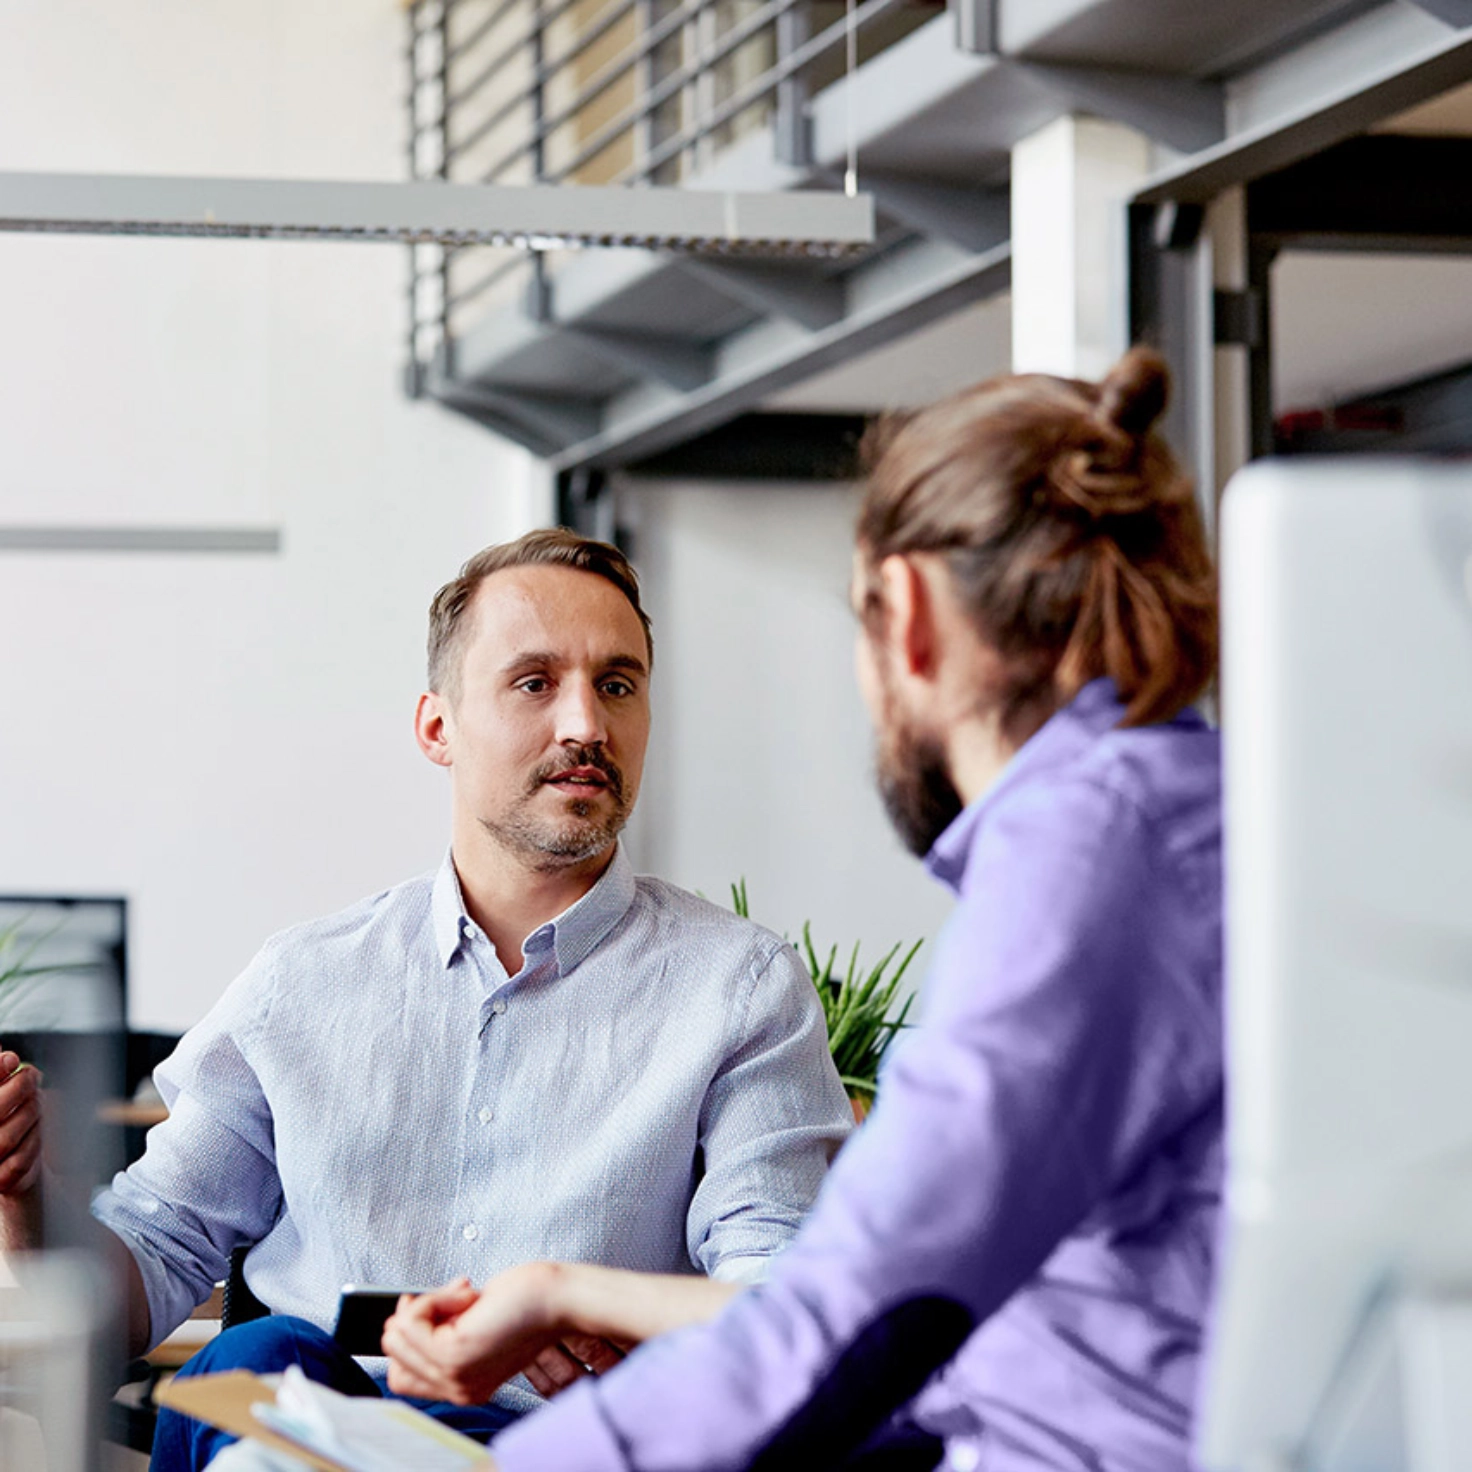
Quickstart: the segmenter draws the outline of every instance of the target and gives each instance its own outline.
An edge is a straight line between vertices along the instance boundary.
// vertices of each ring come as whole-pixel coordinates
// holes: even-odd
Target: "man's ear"
[[[904,675],[926,679],[933,676],[936,659],[936,625],[931,586],[917,563],[907,554],[892,554],[879,563],[878,574],[886,615],[882,640],[888,647],[896,669]]]
[[[414,727],[416,740],[421,750],[428,759],[438,765],[446,767],[453,765],[449,740],[447,702],[444,696],[435,692],[426,692],[419,697],[415,714]]]

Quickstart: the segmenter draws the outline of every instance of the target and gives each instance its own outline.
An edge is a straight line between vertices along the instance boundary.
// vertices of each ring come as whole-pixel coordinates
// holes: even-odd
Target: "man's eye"
[[[602,688],[605,694],[617,698],[625,697],[634,694],[634,687],[626,681],[617,679],[604,682]]]
[[[534,694],[544,693],[550,687],[548,681],[543,677],[530,677],[518,682],[517,688],[525,693]]]

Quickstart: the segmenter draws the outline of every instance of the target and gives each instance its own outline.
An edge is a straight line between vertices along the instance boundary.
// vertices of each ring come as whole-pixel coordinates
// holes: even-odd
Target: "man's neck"
[[[616,843],[592,858],[550,870],[538,869],[530,858],[509,852],[485,834],[463,836],[457,832],[452,839],[452,854],[467,914],[491,941],[507,974],[514,975],[522,967],[524,942],[531,933],[569,908],[592,889],[614,858]]]

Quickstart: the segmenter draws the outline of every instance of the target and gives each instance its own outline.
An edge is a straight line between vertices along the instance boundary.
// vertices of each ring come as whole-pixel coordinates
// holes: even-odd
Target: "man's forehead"
[[[610,652],[646,654],[646,642],[642,624],[632,604],[618,587],[600,575],[578,569],[544,565],[528,565],[501,569],[487,576],[478,587],[469,611],[477,633],[500,643],[518,644],[528,639],[544,642],[549,633],[582,643],[591,641],[610,645]],[[611,647],[629,644],[629,651]]]

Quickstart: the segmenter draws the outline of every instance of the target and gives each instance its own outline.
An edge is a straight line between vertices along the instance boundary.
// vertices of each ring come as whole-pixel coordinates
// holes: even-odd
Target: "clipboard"
[[[271,1383],[249,1371],[231,1371],[210,1375],[176,1377],[159,1387],[154,1398],[157,1403],[240,1437],[258,1440],[278,1451],[295,1457],[318,1472],[347,1472],[342,1464],[319,1455],[270,1430],[254,1416],[252,1407],[260,1402],[275,1404],[275,1388]]]
[[[267,1427],[254,1413],[255,1405],[276,1403],[276,1387],[271,1381],[244,1370],[210,1375],[177,1377],[157,1391],[157,1403],[240,1437],[252,1439],[292,1457],[318,1472],[353,1472],[350,1465],[323,1454]],[[366,1398],[351,1401],[368,1415],[385,1417],[384,1426],[410,1418],[424,1427],[414,1432],[423,1451],[453,1451],[456,1467],[472,1472],[495,1467],[487,1449],[399,1401]]]

